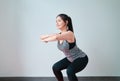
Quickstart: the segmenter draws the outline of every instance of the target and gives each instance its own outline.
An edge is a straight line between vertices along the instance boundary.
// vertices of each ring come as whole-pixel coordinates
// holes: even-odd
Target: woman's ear
[[[68,25],[68,20],[66,20],[66,25]]]

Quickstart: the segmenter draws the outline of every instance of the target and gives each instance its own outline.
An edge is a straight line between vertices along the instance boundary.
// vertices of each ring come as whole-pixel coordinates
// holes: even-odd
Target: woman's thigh
[[[57,62],[53,65],[53,68],[56,68],[60,70],[66,69],[71,63],[70,60],[69,62],[67,58],[63,58],[63,59]]]
[[[82,58],[78,58],[71,63],[67,68],[68,69],[72,70],[75,74],[76,73],[83,70],[86,66],[88,62],[88,57],[86,56]]]

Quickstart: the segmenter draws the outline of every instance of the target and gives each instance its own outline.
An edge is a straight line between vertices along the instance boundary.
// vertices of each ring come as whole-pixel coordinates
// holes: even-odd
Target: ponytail
[[[72,21],[70,17],[68,17],[68,23],[67,27],[68,25],[68,30],[72,31],[73,32],[74,32],[73,28]]]

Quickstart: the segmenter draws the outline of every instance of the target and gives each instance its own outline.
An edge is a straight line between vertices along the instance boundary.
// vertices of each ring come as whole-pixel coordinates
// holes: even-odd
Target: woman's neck
[[[63,27],[65,28],[61,29],[61,33],[64,32],[68,31],[67,30],[67,27]]]

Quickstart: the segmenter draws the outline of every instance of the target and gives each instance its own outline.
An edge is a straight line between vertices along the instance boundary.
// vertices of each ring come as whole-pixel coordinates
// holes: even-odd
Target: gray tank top
[[[69,44],[65,39],[62,43],[63,44],[60,44],[59,40],[57,45],[58,49],[62,51],[70,62],[73,62],[75,59],[85,57],[86,55],[82,50],[78,48],[76,44],[75,45],[72,49],[69,49]]]

